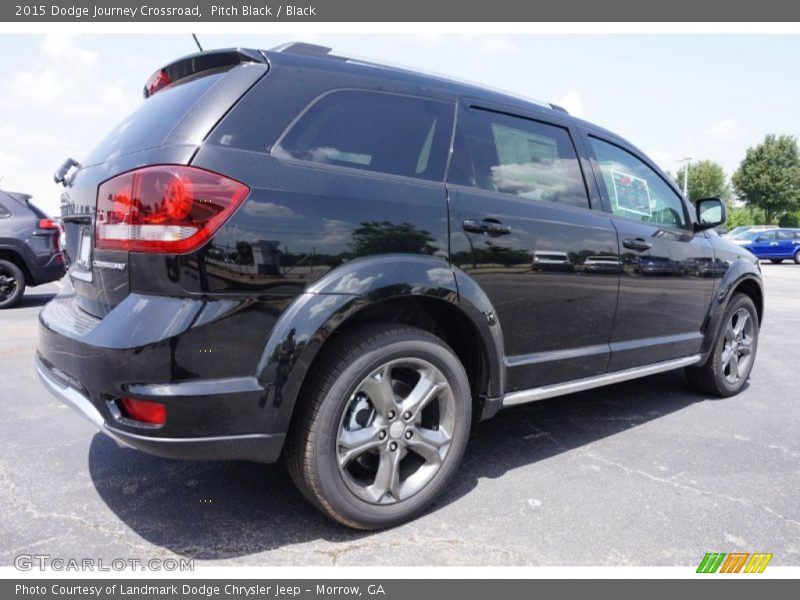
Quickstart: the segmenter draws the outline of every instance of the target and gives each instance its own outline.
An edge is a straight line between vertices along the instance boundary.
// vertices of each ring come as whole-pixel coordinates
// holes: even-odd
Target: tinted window
[[[574,146],[567,130],[560,127],[481,109],[471,109],[457,138],[450,179],[454,183],[514,195],[534,201],[554,202],[584,208],[589,208],[588,196]]]
[[[90,165],[100,163],[114,156],[128,153],[160,145],[187,112],[225,73],[217,71],[206,75],[181,81],[143,101],[139,108],[113,129],[85,160],[83,164]]]
[[[590,137],[591,144],[602,172],[602,178],[615,215],[680,228],[686,227],[686,220],[682,200],[656,172],[634,155],[612,144]]]
[[[11,215],[10,211],[4,206],[2,202],[0,202],[0,218],[7,217]]]
[[[288,156],[302,160],[432,180],[442,180],[450,137],[453,107],[444,102],[392,94],[360,91],[340,91],[326,95],[313,104],[292,127],[272,152],[277,156]]]

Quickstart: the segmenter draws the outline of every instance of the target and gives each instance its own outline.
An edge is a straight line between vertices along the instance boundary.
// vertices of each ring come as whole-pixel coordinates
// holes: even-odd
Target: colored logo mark
[[[773,556],[773,553],[706,553],[699,565],[696,572],[699,573],[763,573]]]

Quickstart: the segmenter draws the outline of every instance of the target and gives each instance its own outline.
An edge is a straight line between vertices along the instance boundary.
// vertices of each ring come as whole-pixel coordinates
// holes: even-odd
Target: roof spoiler
[[[266,58],[259,52],[255,50],[237,48],[209,51],[197,53],[181,58],[157,71],[151,76],[145,85],[143,91],[144,98],[148,98],[160,90],[175,82],[203,71],[226,67],[248,62],[267,63]]]

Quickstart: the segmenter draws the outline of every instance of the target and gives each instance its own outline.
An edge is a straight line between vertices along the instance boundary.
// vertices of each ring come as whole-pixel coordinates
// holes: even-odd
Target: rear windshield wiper
[[[58,168],[54,174],[54,179],[55,183],[59,183],[64,184],[68,173],[73,167],[80,168],[80,163],[71,157],[66,159],[62,165]]]

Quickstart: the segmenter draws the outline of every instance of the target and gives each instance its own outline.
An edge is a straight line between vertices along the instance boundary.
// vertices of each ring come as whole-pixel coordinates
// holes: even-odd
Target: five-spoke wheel
[[[315,367],[288,441],[287,462],[291,475],[303,493],[320,509],[333,518],[352,527],[370,529],[388,526],[407,520],[429,506],[452,478],[464,452],[471,423],[472,394],[468,378],[458,357],[441,339],[426,331],[410,326],[391,324],[371,324],[348,332],[332,342],[321,362]]]
[[[442,372],[428,361],[417,359],[399,359],[384,364],[364,378],[350,397],[340,422],[337,443],[338,466],[346,484],[352,492],[365,501],[380,504],[396,502],[407,499],[425,487],[438,472],[449,450],[456,416],[452,389]]]

